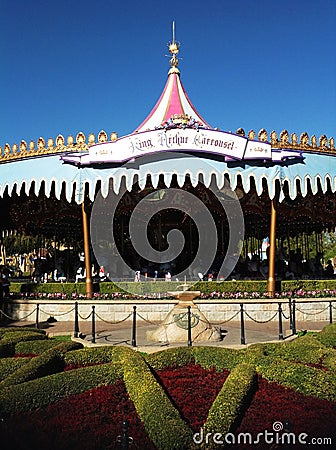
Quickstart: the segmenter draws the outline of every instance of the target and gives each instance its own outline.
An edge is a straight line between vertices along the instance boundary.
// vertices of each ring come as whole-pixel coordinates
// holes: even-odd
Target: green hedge
[[[181,282],[177,282],[173,281],[169,283],[162,281],[153,282],[148,281],[139,283],[129,282],[120,282],[116,284],[112,282],[94,283],[94,292],[99,292],[103,294],[124,293],[132,292],[135,294],[141,295],[177,290],[181,290]],[[212,292],[257,292],[262,293],[267,292],[267,280],[239,280],[235,281],[213,281],[209,282],[205,281],[189,282],[192,290],[200,291],[205,294],[209,294]],[[18,283],[12,282],[11,287],[11,293],[29,293],[33,292],[50,294],[59,293],[67,294],[69,297],[73,293],[85,295],[86,291],[86,287],[85,283],[56,283],[52,282],[48,283]],[[276,283],[276,291],[294,291],[301,289],[306,291],[331,290],[336,290],[336,279],[328,280],[283,280]]]
[[[4,343],[9,342],[15,346],[17,343],[27,341],[35,341],[46,340],[47,336],[45,334],[37,333],[32,331],[22,332],[18,332],[14,331],[12,332],[4,333],[1,340],[0,339],[0,343]]]
[[[86,347],[78,350],[70,351],[64,355],[64,360],[67,365],[75,365],[102,364],[111,362],[118,363],[124,356],[127,351],[124,347],[102,346],[104,347]]]
[[[7,328],[0,328],[0,358],[12,356],[16,353],[34,353],[39,354],[52,347],[59,344],[59,341],[55,344],[51,344],[51,342],[47,337],[46,332],[43,330],[27,327],[9,327]]]
[[[20,412],[29,411],[46,406],[71,395],[79,394],[85,392],[98,386],[113,384],[117,380],[122,378],[122,369],[120,365],[108,364],[90,367],[58,373],[9,387],[0,391],[0,417],[5,417]]]
[[[285,360],[299,362],[304,364],[311,363],[316,364],[320,362],[320,359],[324,357],[328,352],[328,350],[318,339],[311,335],[305,335],[288,342],[281,342],[274,344],[256,344],[256,346],[261,345],[266,356],[276,357]]]
[[[336,350],[329,349],[329,353],[326,356],[323,362],[323,365],[330,370],[336,372]]]
[[[259,366],[257,368],[261,375],[269,381],[273,381],[284,386],[291,388],[306,395],[310,395],[319,398],[334,402],[336,401],[336,380],[335,373],[307,366],[297,363],[275,358],[268,364]]]
[[[39,355],[47,350],[48,350],[60,344],[60,341],[52,338],[50,338],[45,340],[29,341],[22,341],[16,344],[15,347],[15,353],[19,353],[34,354]]]
[[[124,375],[124,379],[127,391],[134,404],[139,416],[142,421],[149,436],[153,443],[161,450],[185,449],[192,440],[192,432],[180,415],[178,411],[173,405],[157,381],[143,358],[135,352],[130,350],[128,355],[123,361]]]
[[[206,421],[203,428],[204,436],[208,433],[220,433],[223,439],[226,434],[233,431],[250,402],[257,386],[257,373],[253,365],[245,363],[241,363],[235,367],[226,380],[222,388],[211,407]],[[214,443],[211,438],[208,445],[203,446],[203,448],[218,448],[218,445]]]
[[[77,348],[82,348],[82,344],[75,342],[62,342],[62,343],[48,350],[36,357],[31,359],[28,363],[21,367],[6,378],[0,382],[0,388],[3,388],[23,383],[37,378],[41,378],[51,374],[59,372],[64,369],[64,356],[67,351]]]
[[[23,366],[29,362],[31,358],[27,357],[23,357],[17,358],[13,357],[9,357],[7,358],[1,358],[0,361],[0,381],[4,380],[6,378]]]
[[[336,348],[336,324],[330,324],[323,328],[323,329],[320,334],[319,338],[322,343],[323,344],[328,347],[332,347]]]
[[[31,332],[46,335],[46,332],[43,330],[32,327],[1,327],[0,330],[0,339],[2,339],[5,334],[10,332],[23,333]]]

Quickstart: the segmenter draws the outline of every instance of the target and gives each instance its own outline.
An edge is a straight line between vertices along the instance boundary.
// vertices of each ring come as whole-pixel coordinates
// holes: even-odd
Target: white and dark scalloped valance
[[[255,185],[257,194],[261,196],[266,182],[270,199],[275,197],[277,182],[282,186],[287,185],[289,198],[294,199],[299,193],[306,196],[310,188],[314,196],[320,188],[324,193],[329,189],[336,193],[336,156],[309,153],[305,153],[301,162],[285,164],[248,164],[243,161],[239,163],[224,162],[195,156],[190,156],[160,160],[154,162],[130,164],[115,168],[79,167],[63,163],[58,155],[43,156],[35,159],[19,160],[0,165],[0,194],[1,198],[6,191],[10,197],[15,191],[18,195],[22,190],[28,195],[32,188],[35,195],[39,195],[43,183],[45,196],[49,196],[53,187],[56,198],[60,198],[63,189],[68,202],[73,198],[78,205],[83,202],[85,187],[88,192],[90,199],[94,200],[97,184],[100,184],[103,196],[107,195],[111,185],[115,193],[118,193],[122,183],[131,191],[133,183],[138,182],[141,189],[145,187],[147,176],[151,176],[151,181],[154,188],[158,185],[160,174],[163,178],[166,186],[170,186],[173,175],[176,175],[178,185],[183,186],[186,176],[190,177],[191,182],[195,187],[200,180],[208,187],[214,176],[218,189],[222,188],[226,178],[230,181],[231,189],[235,189],[240,177],[242,181],[242,187],[245,192],[250,192],[252,179]],[[285,194],[281,193],[279,201],[283,200]]]

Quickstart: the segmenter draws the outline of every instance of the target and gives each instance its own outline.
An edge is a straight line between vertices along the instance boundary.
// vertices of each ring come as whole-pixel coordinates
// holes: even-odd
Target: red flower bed
[[[132,402],[129,398],[125,388],[124,382],[120,380],[114,385],[98,387],[85,393],[68,397],[56,403],[32,412],[17,414],[6,420],[3,424],[6,430],[7,446],[1,446],[5,449],[26,450],[30,449],[67,450],[90,450],[115,449],[119,448],[116,437],[122,433],[122,420],[129,420],[129,428],[128,435],[134,438],[134,443],[141,446],[137,448],[155,449],[148,436]]]
[[[157,371],[157,376],[172,401],[180,412],[182,416],[189,426],[196,432],[201,428],[206,420],[210,408],[229,374],[229,371],[218,372],[213,369],[208,370],[203,368],[199,365],[191,364],[181,367],[167,368]]]
[[[28,353],[17,353],[13,356],[16,358],[26,357],[33,358],[40,355],[36,354]]]
[[[47,407],[28,413],[19,413],[2,422],[3,432],[10,444],[1,444],[4,450],[15,448],[17,450],[39,449],[58,450],[87,450],[118,449],[117,436],[122,434],[122,420],[128,420],[130,424],[128,434],[135,440],[131,448],[145,448],[149,450],[155,449],[149,438],[127,393],[123,381],[119,380],[115,385],[98,387],[80,395],[73,395]],[[273,445],[277,449],[276,442],[265,441],[265,429],[268,433],[268,440],[282,434],[280,429],[277,433],[273,428],[274,424],[289,420],[292,432],[297,439],[300,433],[307,433],[307,444],[314,437],[330,437],[336,443],[336,404],[298,393],[275,383],[270,383],[259,377],[257,390],[246,412],[238,429],[234,431],[232,436],[236,441],[232,448],[268,449]],[[207,370],[198,365],[189,364],[183,367],[171,367],[157,371],[157,377],[181,415],[195,432],[199,432],[207,417],[210,408],[228,375],[229,371],[217,372],[213,369]],[[250,433],[253,440],[261,433],[258,444],[251,445],[237,444],[239,433]],[[291,444],[289,448],[297,448]]]
[[[283,424],[287,419],[290,424],[290,431],[295,434],[297,442],[300,433],[305,433],[309,436],[305,438],[308,444],[313,437],[328,437],[333,438],[334,445],[336,441],[336,403],[330,402],[313,397],[307,396],[273,382],[268,382],[259,376],[258,383],[258,389],[239,427],[235,433],[236,437],[240,433],[251,433],[254,439],[259,433],[263,433],[266,429],[269,433],[274,432],[273,439],[276,439],[276,435],[277,425],[272,425],[280,422]],[[257,445],[257,449],[270,449],[270,443],[266,443],[262,436]],[[256,448],[256,444],[249,446],[241,443],[238,448]],[[303,445],[294,447],[292,444],[290,448],[303,448]],[[281,436],[282,432],[280,429],[277,434]],[[329,444],[329,448],[333,447]]]

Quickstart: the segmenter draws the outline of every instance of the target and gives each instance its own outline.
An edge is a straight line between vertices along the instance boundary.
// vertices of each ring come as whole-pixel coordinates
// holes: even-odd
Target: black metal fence
[[[310,303],[328,303],[328,305],[319,311],[310,312],[301,310],[300,306],[304,302],[293,299],[279,301],[275,310],[270,312],[272,313],[271,317],[266,320],[258,320],[251,316],[246,307],[249,303],[240,301],[238,310],[229,319],[218,322],[206,322],[213,326],[218,326],[229,322],[239,315],[240,329],[240,343],[246,346],[245,323],[246,317],[252,321],[259,324],[265,324],[277,319],[278,325],[278,340],[284,340],[283,327],[283,320],[287,321],[292,336],[297,334],[296,325],[296,315],[297,311],[307,315],[318,315],[323,313],[329,308],[329,323],[333,324],[333,309],[336,309],[336,300],[325,300],[317,301],[311,300]],[[152,322],[139,313],[137,305],[133,305],[133,311],[126,315],[122,320],[116,321],[108,321],[95,312],[97,303],[91,305],[91,312],[86,316],[82,316],[79,311],[79,304],[76,300],[74,305],[70,310],[60,313],[48,312],[41,309],[41,305],[37,303],[35,309],[19,319],[21,321],[27,321],[35,312],[35,327],[40,328],[40,314],[50,315],[51,317],[68,315],[73,313],[74,325],[73,334],[75,338],[81,337],[79,318],[83,321],[87,321],[91,318],[91,343],[96,343],[96,320],[109,324],[115,325],[123,323],[130,319],[132,323],[131,330],[131,347],[137,347],[137,318],[149,324],[159,326],[158,322]],[[188,346],[192,346],[192,319],[197,316],[191,310],[191,306],[186,306],[186,311],[177,318],[165,324],[167,326],[181,320],[186,320],[187,324],[186,331],[186,342]],[[11,316],[2,308],[0,311],[0,320],[15,321],[19,320],[15,317]],[[283,305],[288,305],[288,316],[283,312]],[[224,302],[227,304],[238,304],[231,302]],[[204,319],[197,317],[199,321]],[[268,302],[275,305],[277,304],[273,302]]]

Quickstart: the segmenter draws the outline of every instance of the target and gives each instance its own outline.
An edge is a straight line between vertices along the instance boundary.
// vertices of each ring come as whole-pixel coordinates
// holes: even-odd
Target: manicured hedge
[[[173,291],[181,288],[181,282],[177,282],[173,281],[169,283],[162,281],[153,282],[149,281],[140,283],[128,282],[120,282],[116,284],[112,282],[94,283],[94,292],[99,292],[103,294],[124,293],[132,292],[139,295],[150,294],[157,292]],[[235,281],[205,281],[189,282],[193,290],[200,291],[205,294],[209,294],[213,292],[257,292],[262,293],[267,292],[267,280],[239,280]],[[85,295],[86,291],[85,283],[56,283],[52,282],[48,283],[18,283],[12,282],[11,287],[11,293],[28,293],[33,292],[51,294],[58,293],[70,295],[74,293]],[[336,279],[330,279],[326,280],[283,280],[276,283],[276,291],[295,291],[301,289],[307,291],[332,290],[336,290]]]
[[[328,347],[332,347],[336,348],[336,324],[330,324],[323,328],[323,330],[321,331],[319,339],[324,345]]]
[[[183,347],[171,348],[151,354],[145,355],[145,359],[156,371],[166,367],[176,367],[185,365],[192,362],[201,366],[206,369],[215,368],[218,372],[224,369],[231,370],[238,364],[244,360],[245,356],[243,352],[237,349],[202,346],[196,346],[194,347]]]
[[[25,327],[10,327],[6,328],[0,328],[0,358],[14,356],[15,350],[16,345],[20,342],[38,340],[43,340],[47,338],[45,331],[39,330],[33,328]]]
[[[131,349],[128,356],[123,360],[124,376],[125,385],[129,395],[135,406],[139,416],[142,421],[149,436],[154,444],[161,450],[185,449],[192,440],[192,432],[180,415],[178,411],[173,405],[153,375],[150,369],[143,358]]]
[[[78,350],[70,351],[64,355],[64,360],[66,365],[83,365],[81,366],[92,364],[103,364],[111,362],[117,363],[121,362],[119,361],[128,354],[128,350],[123,347],[103,346],[105,347],[86,347]]]
[[[60,341],[52,338],[48,338],[50,339],[31,341],[24,341],[18,342],[15,346],[15,353],[22,353],[39,355],[47,350],[59,345]]]
[[[327,371],[288,361],[284,361],[281,359],[274,358],[269,364],[256,367],[260,374],[269,381],[274,381],[285,386],[293,389],[306,395],[310,395],[322,399],[334,402],[336,401],[336,380],[335,373],[331,371]]]
[[[268,356],[272,356],[280,358],[284,360],[300,362],[305,364],[310,363],[317,364],[328,352],[327,348],[317,339],[311,335],[305,335],[288,342],[282,342],[278,344],[274,344],[272,348],[269,344],[267,352],[267,344],[263,347],[265,352]],[[270,351],[271,347],[273,351]]]
[[[95,366],[62,372],[9,387],[0,391],[0,417],[4,418],[17,412],[30,411],[53,403],[61,399],[70,395],[83,393],[100,385],[114,384],[117,380],[122,378],[122,367],[118,364],[111,363],[98,366]]]
[[[9,357],[7,358],[1,358],[0,361],[0,381],[4,380],[6,378],[23,366],[29,362],[31,358],[29,357],[23,357],[17,358],[13,357]]]
[[[220,433],[223,439],[225,435],[233,430],[241,418],[243,413],[249,404],[257,386],[257,373],[253,365],[245,363],[241,363],[234,368],[226,380],[221,390],[211,407],[206,421],[203,428],[204,434],[211,433]],[[211,439],[208,444],[203,448],[219,448]]]
[[[26,364],[18,369],[2,381],[0,383],[0,388],[4,388],[26,382],[37,378],[41,378],[51,374],[59,372],[64,369],[64,356],[67,351],[77,348],[82,348],[82,344],[75,342],[62,342],[62,343],[46,351],[40,355],[32,359]]]
[[[46,334],[45,330],[39,329],[32,327],[18,327],[10,326],[8,327],[1,327],[0,330],[0,339],[2,339],[3,338],[5,334],[12,332],[19,333],[25,333],[29,332],[36,333],[44,335],[46,335]]]
[[[26,342],[39,341],[46,340],[47,336],[44,334],[29,331],[25,332],[13,332],[4,333],[0,342],[0,356],[5,356],[2,351],[1,347],[8,344],[8,348],[12,348],[12,351],[9,356],[13,356],[15,351],[15,346],[20,342]]]

